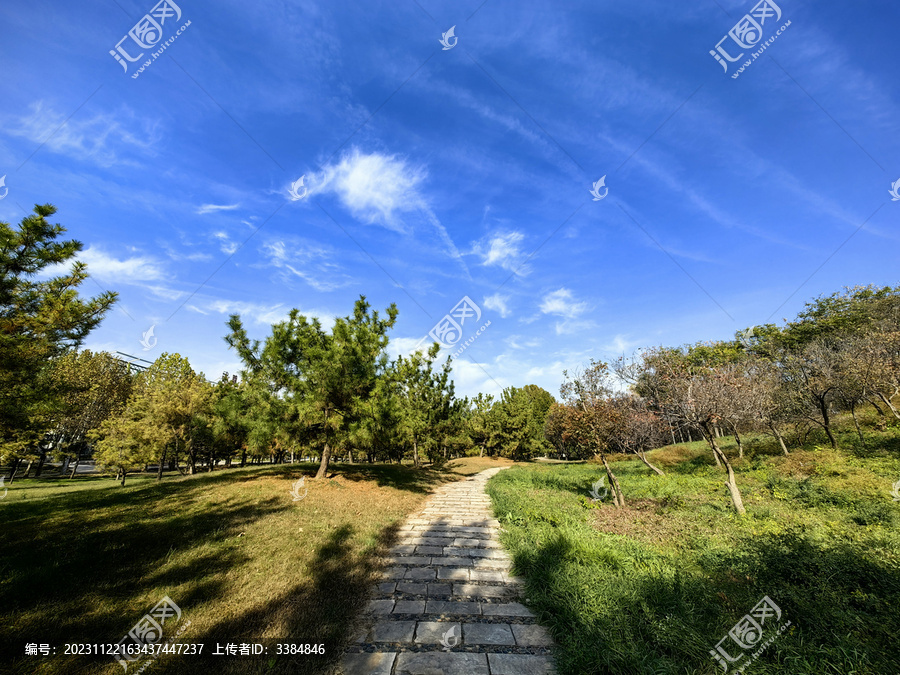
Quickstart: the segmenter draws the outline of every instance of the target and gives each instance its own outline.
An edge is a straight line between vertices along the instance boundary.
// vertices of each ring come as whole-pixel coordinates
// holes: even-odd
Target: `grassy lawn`
[[[526,578],[529,602],[560,643],[560,675],[619,674],[710,674],[723,672],[708,652],[767,594],[783,611],[775,629],[790,620],[791,624],[746,670],[757,675],[886,675],[900,672],[900,503],[891,500],[891,485],[900,478],[900,431],[890,430],[869,436],[865,447],[849,433],[841,435],[842,453],[810,446],[783,458],[768,440],[754,438],[747,459],[734,461],[748,514],[743,519],[733,515],[722,478],[703,442],[654,450],[649,457],[667,472],[665,478],[654,475],[638,461],[620,457],[613,465],[628,502],[625,510],[590,501],[589,489],[605,473],[599,464],[516,467],[495,476],[487,487],[504,530],[501,538],[514,557],[516,570]],[[740,651],[729,639],[723,644],[733,657]],[[737,454],[733,444],[724,443],[730,457]]]
[[[183,612],[182,623],[191,622],[181,639],[250,642],[255,638],[287,638],[325,645],[325,656],[280,657],[268,660],[216,659],[216,673],[328,673],[349,636],[353,619],[364,606],[377,572],[378,556],[386,550],[400,521],[420,504],[430,489],[446,480],[455,480],[502,462],[472,458],[451,462],[441,472],[395,465],[334,464],[334,478],[312,481],[316,466],[309,464],[250,467],[156,481],[150,476],[129,477],[124,488],[111,478],[81,477],[71,480],[16,480],[0,503],[3,522],[3,544],[0,548],[0,646],[4,673],[99,673],[124,672],[110,657],[67,657],[60,654],[63,642],[116,643],[166,594]],[[151,666],[154,673],[209,672],[209,662],[169,656]],[[24,657],[24,641],[57,645],[55,658]],[[295,502],[291,495],[291,484],[305,474],[306,498]]]

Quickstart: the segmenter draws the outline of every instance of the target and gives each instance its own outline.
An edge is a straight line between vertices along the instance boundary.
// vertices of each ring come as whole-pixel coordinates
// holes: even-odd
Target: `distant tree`
[[[663,444],[665,429],[659,417],[650,410],[646,402],[638,396],[626,394],[610,395],[605,404],[610,409],[610,417],[617,422],[609,427],[610,439],[613,447],[636,456],[657,475],[666,475],[663,471],[649,461],[646,456],[647,451]]]
[[[600,361],[591,360],[589,365],[570,377],[568,372],[564,372],[566,380],[561,387],[561,396],[568,406],[578,409],[581,414],[570,419],[581,429],[579,435],[588,441],[591,449],[600,459],[606,471],[612,491],[615,505],[620,508],[625,506],[624,494],[606,456],[610,447],[616,425],[620,424],[619,415],[609,403],[613,393],[613,388],[608,364]]]
[[[832,448],[837,448],[837,442],[833,432],[832,405],[837,399],[841,378],[840,364],[837,350],[831,340],[824,338],[816,338],[795,349],[785,350],[779,358],[779,363],[787,389],[792,397],[792,404],[799,412],[799,416],[820,427],[825,431]]]
[[[737,485],[732,465],[717,443],[716,424],[730,414],[727,402],[734,389],[735,368],[712,367],[695,358],[686,350],[659,347],[645,350],[638,359],[619,359],[614,369],[621,379],[631,384],[635,392],[647,399],[655,409],[663,411],[666,418],[700,431],[711,450],[717,465],[725,468],[727,476],[726,485],[735,510],[739,515],[745,513],[741,494]]]
[[[493,396],[480,393],[469,402],[469,409],[466,418],[466,428],[471,444],[479,448],[479,456],[483,457],[486,449],[492,441],[496,431],[493,423],[494,419],[491,415],[491,409],[493,405]]]
[[[76,473],[81,453],[84,448],[88,433],[108,418],[121,412],[132,392],[133,378],[128,365],[105,352],[92,353],[89,349],[79,352],[70,352],[53,361],[51,378],[57,391],[51,419],[54,425],[49,437],[56,459],[75,459],[71,477]]]
[[[396,359],[391,368],[391,376],[397,384],[400,420],[399,429],[406,445],[410,448],[415,466],[420,467],[420,452],[424,452],[433,458],[444,444],[449,428],[448,423],[452,414],[454,395],[453,383],[449,378],[452,368],[448,359],[439,371],[433,368],[441,346],[434,342],[426,353],[415,352],[406,357],[401,356]]]
[[[35,278],[49,267],[70,262],[84,246],[77,240],[56,241],[66,230],[46,220],[56,212],[55,206],[35,205],[33,214],[24,218],[16,230],[6,222],[0,222],[0,461],[12,463],[12,476],[21,459],[27,455],[33,455],[38,442],[52,424],[52,400],[55,394],[48,372],[50,360],[79,347],[84,339],[101,321],[116,299],[116,293],[107,292],[86,300],[78,296],[78,288],[88,277],[86,264],[74,261],[69,272],[41,281]]]
[[[500,400],[495,403],[491,412],[492,422],[496,431],[493,440],[501,455],[514,459],[525,459],[544,454],[552,448],[544,436],[544,428],[547,416],[555,400],[551,394],[536,385],[527,385],[521,388],[509,387],[502,392]]]

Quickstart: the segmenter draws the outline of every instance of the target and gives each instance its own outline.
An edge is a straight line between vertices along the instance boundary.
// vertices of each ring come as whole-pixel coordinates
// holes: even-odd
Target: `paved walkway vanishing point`
[[[502,469],[485,470],[475,476],[438,488],[419,513],[410,516],[400,530],[400,543],[392,549],[387,570],[370,603],[359,635],[345,654],[342,663],[345,675],[552,675],[554,671],[550,650],[552,639],[546,630],[536,624],[535,616],[521,603],[522,581],[509,575],[511,560],[496,538],[500,523],[492,517],[490,500],[484,489],[488,479]]]

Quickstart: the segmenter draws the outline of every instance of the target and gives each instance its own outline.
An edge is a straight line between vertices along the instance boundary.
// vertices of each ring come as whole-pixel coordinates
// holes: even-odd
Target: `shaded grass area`
[[[900,503],[892,501],[891,485],[900,478],[900,458],[893,448],[894,432],[868,435],[867,443],[840,453],[814,447],[783,457],[767,438],[752,439],[752,453],[734,463],[748,514],[740,519],[731,511],[722,474],[702,444],[683,444],[654,451],[649,458],[668,472],[663,478],[652,474],[639,461],[621,458],[613,465],[629,505],[624,509],[590,501],[589,489],[605,473],[599,464],[515,467],[492,478],[488,485],[496,515],[503,524],[502,541],[514,556],[515,570],[526,578],[529,603],[559,642],[559,675],[617,674],[709,674],[723,672],[708,652],[767,594],[783,611],[779,624],[792,623],[747,669],[752,674],[879,675],[900,672],[900,651],[896,637],[900,628]],[[723,643],[732,656],[740,652],[730,640]]]
[[[78,673],[123,672],[111,657],[67,657],[61,654],[63,643],[116,643],[166,594],[178,604],[190,626],[180,639],[240,643],[265,638],[280,638],[325,645],[326,654],[260,659],[216,659],[217,673],[330,673],[344,645],[350,625],[365,603],[375,580],[378,555],[386,550],[400,521],[419,505],[431,488],[458,475],[394,465],[334,465],[332,479],[312,480],[316,466],[296,464],[245,468],[156,481],[148,477],[129,478],[124,489],[110,478],[84,477],[71,481],[17,480],[0,504],[3,521],[3,544],[0,551],[0,660],[11,673]],[[209,673],[209,661],[168,655],[151,666],[154,673]],[[24,642],[48,643],[59,648],[55,658],[24,657]],[[306,498],[293,502],[291,486],[305,475]]]

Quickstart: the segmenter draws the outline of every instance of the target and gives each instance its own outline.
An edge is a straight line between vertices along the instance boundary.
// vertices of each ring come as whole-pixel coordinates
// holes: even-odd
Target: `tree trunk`
[[[12,484],[16,474],[17,469],[21,460],[17,458],[18,459],[14,459],[10,467],[9,484]]]
[[[349,464],[354,464],[353,450],[352,447],[348,447]]]
[[[121,485],[123,488],[125,484],[126,472],[125,470],[122,470],[121,475]]]
[[[785,456],[790,455],[782,435],[774,423],[770,421],[768,425],[779,442],[781,448]]]
[[[877,412],[881,417],[885,417],[886,413],[876,404],[874,399],[870,397],[866,397],[866,400],[874,407]]]
[[[157,477],[157,481],[161,481],[166,454],[166,449],[164,445],[161,455],[159,459]]]
[[[663,476],[665,475],[663,471],[656,467],[647,460],[644,452],[640,451],[635,451],[635,453],[647,467],[654,471],[657,475]]]
[[[76,474],[78,466],[79,466],[80,462],[80,453],[79,455],[76,459],[71,471],[69,478],[70,480],[73,479]]]
[[[413,440],[414,458],[414,464],[415,468],[419,468],[420,464],[419,462],[419,458],[417,446],[417,440]]]
[[[836,440],[831,429],[831,421],[827,403],[826,403],[824,397],[819,399],[819,405],[821,414],[823,418],[823,427],[827,435],[833,449],[837,448]]]
[[[30,471],[33,464],[33,460],[29,460],[28,464],[27,464],[25,473],[24,474],[23,478],[26,479],[29,477]]]
[[[731,465],[726,456],[717,447],[716,450],[721,456],[722,460],[726,467],[728,478],[725,484],[730,494],[734,508],[739,515],[745,514],[745,510],[740,492],[737,486],[734,473]]]
[[[63,476],[67,472],[70,461],[68,457],[65,457],[63,461],[63,465],[60,471],[60,475]]]
[[[860,440],[863,445],[865,445],[865,438],[861,430],[856,411],[857,406],[854,404],[849,406],[850,410],[854,423],[857,432]]]
[[[737,486],[734,471],[727,457],[719,448],[712,431],[705,426],[703,430],[708,442],[712,448],[713,452],[725,467],[727,474],[727,479],[725,485],[729,492],[734,508],[739,515],[745,514],[745,510],[740,492]]]
[[[603,453],[601,453],[600,456],[610,482],[610,486],[613,492],[614,502],[617,508],[621,508],[625,506],[625,500],[616,477],[612,471]]]
[[[317,479],[325,478],[326,476],[329,464],[331,451],[330,446],[327,442],[323,450],[320,465],[315,477]]]
[[[877,395],[885,404],[889,408],[893,415],[896,419],[900,419],[900,413],[897,409],[887,397],[882,393],[878,391]]]
[[[47,453],[47,450],[42,450],[39,459],[38,464],[36,468],[35,478],[40,477],[43,469]]]
[[[735,440],[739,450],[739,457],[742,458],[744,457],[744,450],[741,438],[735,426],[732,428]]]
[[[247,454],[246,449],[242,449],[240,465],[241,468],[245,467]]]

